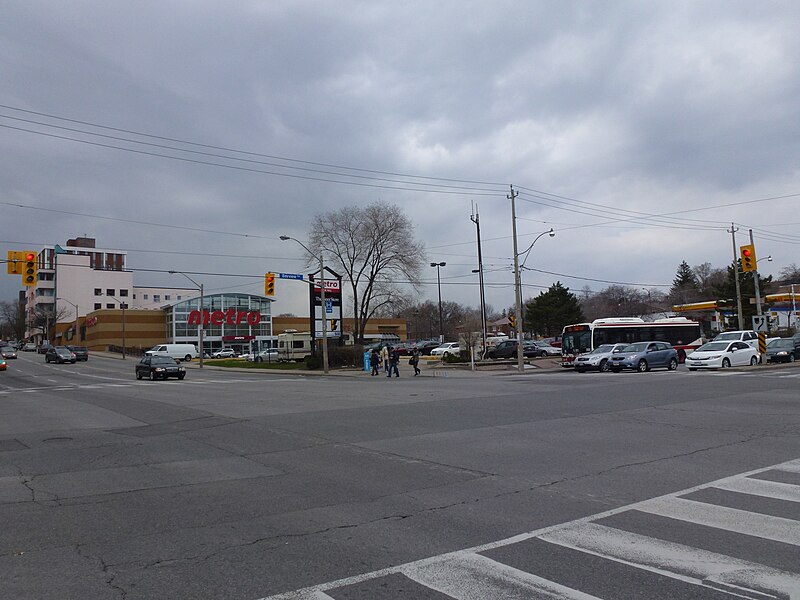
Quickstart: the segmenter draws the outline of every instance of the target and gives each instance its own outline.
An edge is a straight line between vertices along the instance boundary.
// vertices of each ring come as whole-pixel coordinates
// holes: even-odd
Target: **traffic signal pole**
[[[756,268],[753,273],[754,279],[755,293],[757,313],[758,317],[762,315],[762,310],[760,294],[759,276],[757,268],[757,259],[754,264]],[[750,245],[754,248],[753,230],[749,229]]]
[[[513,189],[512,184],[510,194],[506,197],[511,200],[512,218],[513,251],[514,255],[515,293],[516,316],[517,358],[517,366],[520,373],[524,372],[524,358],[522,332],[523,328],[522,311],[522,296],[517,239],[515,204],[515,200],[518,194]]]
[[[737,250],[735,238],[735,234],[738,230],[732,222],[731,225],[731,229],[726,231],[732,235],[733,262],[733,266],[735,281],[737,307],[738,325],[738,330],[743,330],[744,328],[742,307],[741,292],[739,277],[738,260]]]

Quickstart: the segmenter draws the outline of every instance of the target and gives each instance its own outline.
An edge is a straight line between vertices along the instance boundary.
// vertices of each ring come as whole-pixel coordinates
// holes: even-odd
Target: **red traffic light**
[[[25,257],[26,262],[27,261],[31,261],[35,260],[36,256],[34,253],[27,253]]]
[[[742,251],[742,253],[745,257],[749,257],[751,256],[751,252],[748,248],[744,248]]]

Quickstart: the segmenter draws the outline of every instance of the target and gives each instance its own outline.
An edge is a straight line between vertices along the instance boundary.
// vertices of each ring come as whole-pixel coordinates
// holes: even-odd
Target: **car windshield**
[[[622,349],[623,352],[642,352],[646,350],[648,346],[648,342],[641,342],[637,343],[631,344]]]
[[[726,341],[714,341],[705,344],[700,347],[696,350],[700,352],[715,351],[725,351],[728,347],[730,342]]]
[[[608,353],[612,351],[615,345],[611,344],[603,344],[594,349],[590,354],[597,354]]]
[[[169,365],[176,365],[175,360],[170,357],[153,357],[150,364]]]
[[[727,333],[722,333],[718,335],[715,339],[715,341],[719,341],[726,340],[732,341],[739,340],[741,336],[741,334],[737,332],[725,332]]]
[[[772,340],[768,345],[769,348],[792,348],[794,345],[794,341],[791,339],[779,339],[775,340]]]

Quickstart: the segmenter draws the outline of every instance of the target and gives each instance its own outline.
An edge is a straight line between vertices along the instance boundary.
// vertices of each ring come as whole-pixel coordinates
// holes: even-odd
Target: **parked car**
[[[506,339],[497,343],[486,352],[486,357],[490,359],[517,358],[517,349],[518,343],[516,339]],[[541,350],[533,341],[523,341],[523,357],[530,358],[540,356]]]
[[[746,343],[757,350],[758,348],[758,334],[752,330],[737,330],[733,331],[726,331],[718,334],[712,341],[718,342],[723,341],[740,341]]]
[[[37,352],[37,347],[36,343],[31,342],[27,342],[23,347],[22,350],[25,352]]]
[[[767,362],[793,362],[800,357],[800,338],[796,337],[792,338],[778,338],[774,339],[767,344],[766,353],[766,358]]]
[[[743,341],[715,340],[701,346],[696,350],[687,355],[686,364],[690,372],[702,368],[709,368],[713,369],[728,368],[732,366],[755,365],[759,363],[759,351]]]
[[[431,355],[431,351],[438,347],[441,344],[437,341],[429,340],[424,340],[416,343],[416,348],[424,355]]]
[[[609,360],[614,353],[622,351],[627,345],[619,343],[617,344],[604,344],[597,347],[593,351],[576,356],[573,366],[576,372],[581,373],[590,370],[597,370],[603,372],[609,371]]]
[[[48,341],[44,341],[37,349],[38,354],[46,354],[50,348],[54,348],[53,347]]]
[[[3,359],[1,355],[0,357],[0,371],[4,371],[7,370],[7,364],[4,358]]]
[[[641,372],[645,372],[655,368],[662,367],[672,370],[677,369],[678,363],[677,351],[669,343],[654,341],[640,342],[627,345],[619,352],[613,354],[609,362],[610,370],[617,373],[624,369],[631,369]]]
[[[161,378],[166,379],[170,377],[175,377],[180,380],[184,380],[186,372],[185,368],[177,363],[173,358],[165,356],[144,356],[135,366],[136,379],[148,378],[154,380]]]
[[[88,350],[86,347],[73,345],[67,345],[66,347],[75,354],[77,361],[88,361]]]
[[[230,348],[224,348],[220,350],[212,353],[211,358],[236,358],[237,356],[236,352]]]
[[[17,352],[12,346],[8,345],[0,347],[0,356],[5,359],[17,359]]]
[[[431,350],[430,355],[433,356],[440,356],[444,358],[451,356],[456,356],[460,354],[460,346],[459,342],[446,342]]]
[[[531,344],[536,347],[538,351],[536,356],[546,357],[547,356],[561,356],[561,349],[553,346],[543,341],[532,341]],[[527,356],[527,350],[526,353]]]
[[[279,352],[277,348],[267,348],[269,349],[264,349],[256,353],[250,354],[244,358],[249,362],[277,362],[279,358]]]
[[[59,364],[68,362],[74,364],[76,361],[76,355],[64,346],[50,346],[45,353],[45,362],[48,363],[54,362]]]

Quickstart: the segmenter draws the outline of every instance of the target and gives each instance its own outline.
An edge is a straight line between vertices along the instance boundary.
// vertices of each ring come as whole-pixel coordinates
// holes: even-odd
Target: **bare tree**
[[[333,263],[332,268],[343,272],[352,294],[353,312],[355,327],[354,336],[357,342],[362,342],[367,321],[379,311],[383,311],[397,303],[401,305],[407,301],[399,283],[408,283],[417,288],[425,254],[424,246],[414,239],[414,229],[412,223],[399,207],[382,202],[365,207],[347,207],[331,213],[316,215],[312,223],[309,238],[312,248],[325,254],[327,261]],[[309,264],[314,264],[319,257],[309,256]]]
[[[24,339],[25,331],[25,318],[24,303],[18,300],[17,301],[9,302],[6,301],[0,302],[0,318],[8,331],[18,340]]]

